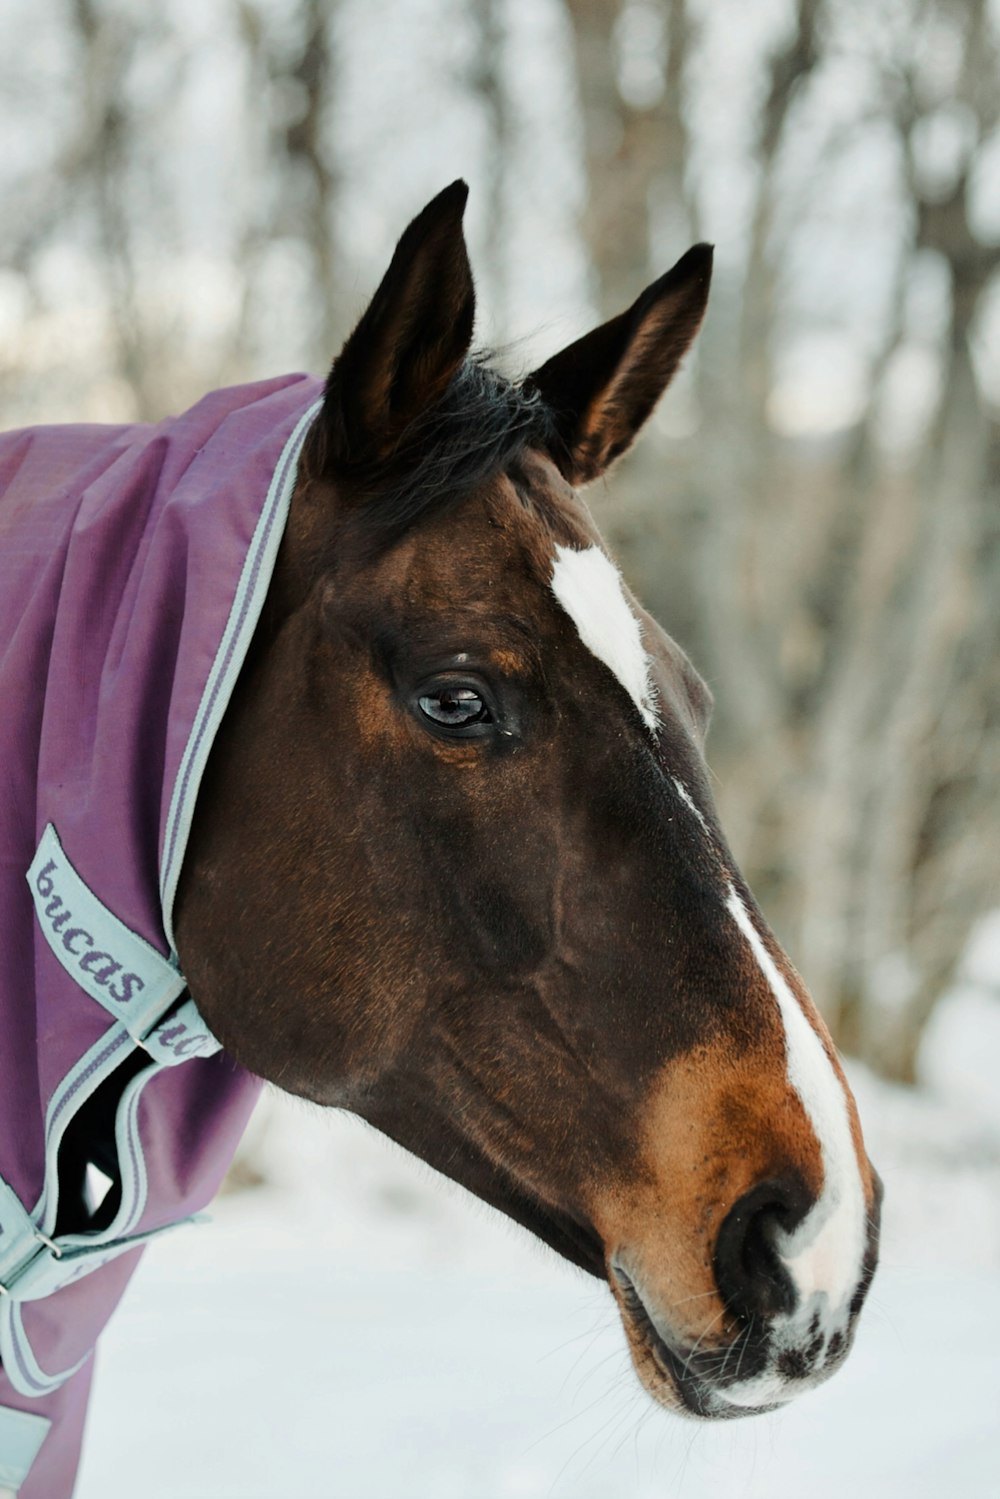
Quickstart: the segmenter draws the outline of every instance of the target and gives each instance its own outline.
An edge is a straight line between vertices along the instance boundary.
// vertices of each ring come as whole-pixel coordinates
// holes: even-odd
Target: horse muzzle
[[[782,1228],[774,1184],[761,1184],[737,1203],[727,1215],[718,1234],[713,1263],[715,1288],[675,1300],[656,1291],[656,1278],[643,1266],[641,1255],[622,1248],[610,1257],[609,1279],[622,1316],[634,1364],[646,1389],[659,1403],[682,1414],[705,1419],[727,1419],[774,1410],[829,1378],[846,1358],[877,1261],[882,1186],[873,1170],[874,1189],[863,1256],[848,1278],[838,1266],[826,1263],[827,1288],[818,1284],[816,1253],[829,1261],[829,1244],[823,1242],[823,1227],[801,1220],[812,1236],[812,1256],[796,1232]]]

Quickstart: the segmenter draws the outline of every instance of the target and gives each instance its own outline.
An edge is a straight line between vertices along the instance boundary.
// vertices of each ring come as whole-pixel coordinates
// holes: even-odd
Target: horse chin
[[[619,1308],[634,1368],[647,1393],[659,1404],[674,1413],[694,1419],[706,1419],[712,1417],[711,1401],[686,1366],[685,1354],[668,1341],[654,1323],[628,1275],[617,1266],[611,1271],[611,1287]]]
[[[722,1420],[763,1413],[774,1405],[740,1406],[728,1400],[706,1380],[700,1377],[689,1368],[690,1351],[672,1347],[647,1320],[627,1313],[624,1318],[625,1331],[634,1368],[646,1392],[661,1406],[679,1416],[698,1421]]]
[[[615,1266],[611,1276],[612,1289],[619,1306],[634,1367],[647,1393],[659,1404],[674,1413],[695,1420],[729,1420],[773,1412],[828,1378],[840,1364],[847,1351],[822,1369],[800,1378],[788,1378],[769,1367],[765,1347],[753,1345],[747,1331],[742,1331],[728,1344],[722,1348],[686,1347],[681,1340],[673,1341],[654,1322],[627,1273]]]

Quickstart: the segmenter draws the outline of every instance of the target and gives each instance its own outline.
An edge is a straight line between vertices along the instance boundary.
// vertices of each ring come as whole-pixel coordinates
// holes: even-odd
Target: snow
[[[573,1274],[534,1261],[501,1230],[489,1230],[492,1251],[485,1266],[408,1263],[412,1236],[403,1234],[395,1264],[385,1251],[345,1258],[338,1243],[278,1220],[269,1204],[227,1204],[213,1234],[190,1235],[183,1251],[150,1253],[141,1286],[108,1332],[80,1499],[135,1495],[135,1474],[143,1470],[146,1499],[302,1499],[315,1495],[349,1499],[505,1499],[683,1495],[685,1499],[796,1499],[827,1496],[986,1499],[1000,1494],[1000,1367],[994,1334],[1000,1331],[1000,1285],[994,1275],[892,1269],[881,1277],[852,1358],[830,1385],[776,1416],[719,1428],[696,1428],[651,1407],[632,1378],[606,1295]]]
[[[633,1376],[609,1292],[354,1119],[268,1093],[255,1119],[241,1159],[263,1175],[265,1184],[230,1192],[214,1207],[214,1223],[154,1244],[102,1342],[78,1499],[134,1499],[138,1471],[146,1499],[657,1499],[1000,1499],[1000,1002],[1000,916],[980,927],[960,980],[935,1014],[921,1055],[922,1088],[894,1088],[856,1064],[849,1068],[871,1153],[887,1185],[882,1260],[851,1357],[829,1384],[775,1415],[719,1426],[692,1424],[653,1407]]]

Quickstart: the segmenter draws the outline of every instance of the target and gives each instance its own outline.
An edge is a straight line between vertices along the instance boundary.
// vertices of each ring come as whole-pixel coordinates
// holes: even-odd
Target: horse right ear
[[[459,179],[434,198],[409,225],[398,242],[390,266],[374,297],[332,367],[318,424],[322,434],[319,450],[320,466],[333,478],[338,472],[376,469],[391,458],[408,426],[442,395],[468,353],[472,338],[475,308],[474,287],[462,229],[468,186]]]
[[[556,427],[550,454],[571,485],[584,485],[601,475],[629,447],[669,383],[698,330],[706,308],[712,267],[712,246],[700,243],[687,252],[672,269],[646,289],[631,307],[552,357],[525,382],[527,389],[537,391],[551,411]]]

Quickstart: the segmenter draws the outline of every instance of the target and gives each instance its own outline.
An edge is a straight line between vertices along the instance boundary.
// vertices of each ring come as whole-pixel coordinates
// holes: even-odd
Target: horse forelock
[[[548,448],[555,440],[554,417],[537,392],[526,388],[494,366],[490,351],[482,350],[469,355],[438,399],[423,408],[404,430],[391,453],[376,464],[345,468],[339,477],[355,496],[352,507],[369,552],[377,554],[390,548],[416,526],[455,506],[470,494],[514,467],[527,448]],[[324,452],[327,432],[319,421],[312,435],[313,449],[305,454],[304,470],[329,468]]]

